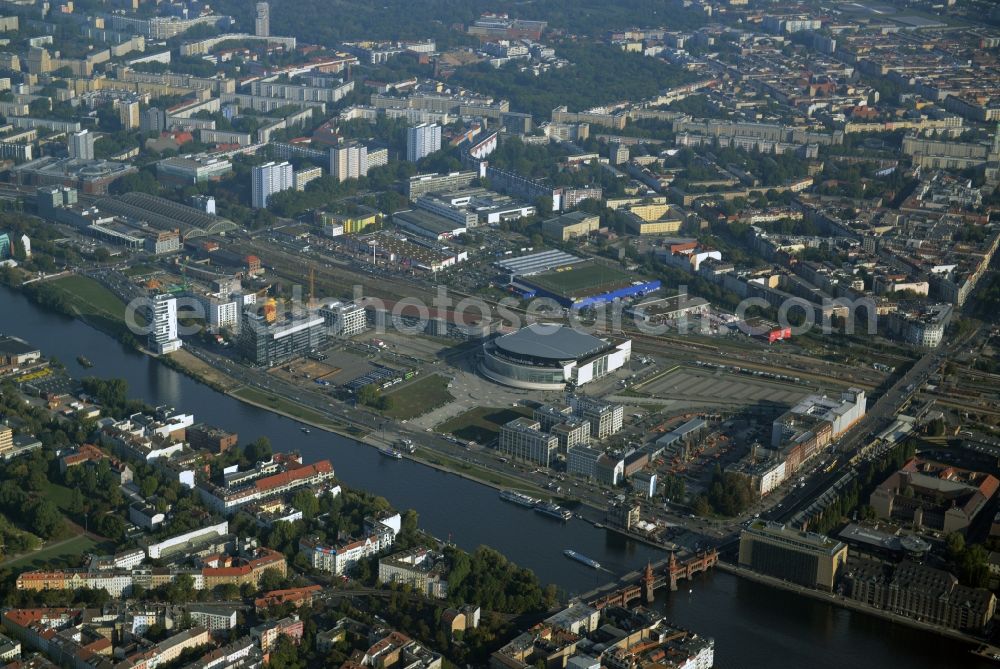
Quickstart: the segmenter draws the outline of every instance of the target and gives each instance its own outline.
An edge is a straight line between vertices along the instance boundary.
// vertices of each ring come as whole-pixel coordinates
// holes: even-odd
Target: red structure
[[[653,602],[656,590],[666,586],[672,591],[677,591],[679,581],[686,579],[690,580],[695,574],[706,571],[718,562],[718,551],[711,551],[698,553],[682,561],[678,559],[676,553],[672,553],[667,561],[659,563],[656,567],[648,563],[641,577],[635,582],[626,584],[607,594],[594,593],[589,597],[582,598],[591,606],[598,609],[610,606],[626,606],[632,601],[641,597],[647,603]]]

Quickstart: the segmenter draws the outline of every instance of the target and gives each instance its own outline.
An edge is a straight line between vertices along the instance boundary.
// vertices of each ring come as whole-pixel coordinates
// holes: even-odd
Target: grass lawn
[[[523,416],[531,417],[532,411],[526,407],[518,407],[505,408],[479,407],[470,410],[437,426],[437,431],[452,434],[461,439],[474,441],[480,444],[486,444],[496,438],[502,425]]]
[[[143,276],[161,271],[157,267],[141,263],[139,263],[130,267],[124,271],[124,274],[130,277]]]
[[[61,511],[66,512],[74,513],[79,510],[72,508],[72,489],[67,487],[50,481],[47,485],[42,496],[47,499],[55,503]]]
[[[113,546],[102,546],[102,550],[95,550],[100,544],[86,535],[80,534],[67,540],[58,540],[39,550],[2,563],[3,568],[17,567],[24,569],[31,567],[54,566],[58,563],[64,565],[76,565],[79,561],[79,557],[85,553],[92,552],[100,553],[114,550]]]
[[[531,485],[522,480],[501,474],[495,471],[433,451],[424,450],[419,452],[419,459],[457,473],[467,475],[497,486],[514,489],[533,494],[537,496],[545,493],[542,489]]]
[[[272,394],[259,391],[251,388],[244,387],[231,392],[237,398],[274,409],[293,417],[316,424],[337,427],[338,423],[317,412]]]
[[[124,322],[125,310],[125,304],[113,293],[96,281],[87,277],[75,275],[55,279],[47,283],[48,286],[62,293],[71,306],[78,311],[80,315],[86,317],[90,316],[120,322]]]
[[[417,378],[419,379],[385,395],[392,400],[392,407],[386,411],[385,415],[398,420],[407,420],[421,415],[455,399],[448,390],[449,379],[437,374]]]

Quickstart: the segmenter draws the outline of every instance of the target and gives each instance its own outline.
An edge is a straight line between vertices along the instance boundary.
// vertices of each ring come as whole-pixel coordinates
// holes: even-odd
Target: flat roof
[[[583,259],[560,250],[548,250],[514,258],[502,260],[497,263],[500,268],[514,275],[528,275],[543,272],[560,267],[574,264],[583,261]]]
[[[607,347],[608,343],[601,339],[575,330],[569,327],[559,325],[535,323],[513,333],[501,337],[496,340],[497,347],[511,354],[556,360],[581,359],[593,354]]]
[[[445,234],[454,234],[458,231],[462,231],[466,230],[466,226],[455,222],[436,214],[422,210],[417,209],[394,212],[393,216],[393,220],[408,224],[438,235]]]
[[[32,346],[25,341],[14,337],[0,336],[0,353],[4,353],[10,355],[21,355],[35,352],[40,350],[36,347]]]

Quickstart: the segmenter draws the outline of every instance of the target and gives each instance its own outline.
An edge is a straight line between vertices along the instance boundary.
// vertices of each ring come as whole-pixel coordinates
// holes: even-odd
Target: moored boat
[[[572,516],[573,513],[553,503],[539,503],[534,508],[535,511],[567,522]]]
[[[539,500],[531,497],[523,493],[511,490],[503,490],[500,494],[500,498],[505,501],[511,502],[526,507],[532,508],[539,504]]]

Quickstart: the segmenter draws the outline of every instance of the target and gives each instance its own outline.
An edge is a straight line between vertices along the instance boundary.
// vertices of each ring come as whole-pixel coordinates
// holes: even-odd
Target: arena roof
[[[585,333],[579,332],[569,327],[551,324],[534,323],[513,333],[498,338],[495,343],[498,348],[510,354],[552,360],[579,360],[608,347],[608,343],[601,339]]]

